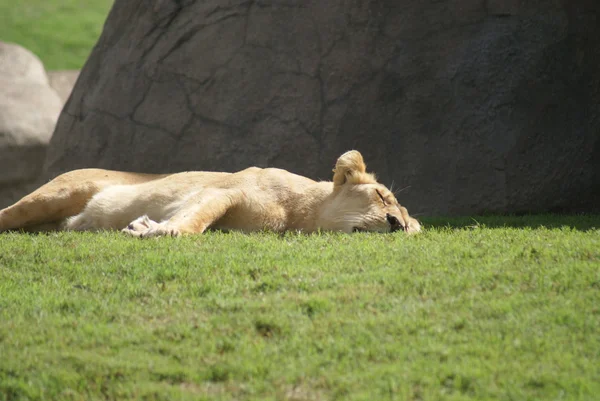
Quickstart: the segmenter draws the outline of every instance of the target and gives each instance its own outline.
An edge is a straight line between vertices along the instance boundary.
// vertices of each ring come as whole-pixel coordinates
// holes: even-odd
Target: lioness
[[[281,169],[252,167],[236,173],[212,172],[189,172],[159,175],[133,173],[94,169],[75,170],[61,175],[9,207],[0,212],[0,230],[21,229],[32,231],[67,230],[88,231],[120,229],[125,233],[137,237],[176,236],[201,233],[210,228],[226,230],[235,229],[247,232],[268,229],[276,231],[295,230],[310,232],[320,230],[349,232],[358,231],[391,232],[400,230],[413,234],[422,230],[419,222],[410,216],[405,208],[400,206],[393,194],[371,174],[367,172],[361,153],[351,150],[339,157],[333,171],[333,182],[317,182]]]

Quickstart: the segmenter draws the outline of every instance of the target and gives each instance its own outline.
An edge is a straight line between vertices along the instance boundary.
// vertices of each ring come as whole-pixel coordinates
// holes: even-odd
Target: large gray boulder
[[[63,104],[67,101],[78,78],[80,70],[56,70],[54,71],[47,71],[50,86],[56,91]]]
[[[49,177],[73,168],[93,167],[154,172],[204,169],[234,171],[251,165],[283,167],[314,178],[329,179],[335,158],[346,149],[357,148],[382,181],[403,189],[398,198],[415,214],[466,214],[484,212],[600,211],[600,41],[600,2],[589,0],[504,1],[454,0],[427,2],[416,0],[252,0],[164,1],[116,0],[97,46],[92,53],[61,116],[45,163]]]
[[[0,42],[0,208],[11,204],[37,185],[36,181],[42,170],[47,147],[63,104],[55,91],[51,88],[42,62],[28,50],[17,45]]]

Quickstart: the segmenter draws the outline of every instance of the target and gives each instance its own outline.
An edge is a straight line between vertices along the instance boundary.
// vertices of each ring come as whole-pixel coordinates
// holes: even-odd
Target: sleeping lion
[[[312,232],[320,230],[350,232],[358,231],[391,232],[402,230],[409,234],[421,231],[420,223],[408,214],[407,209],[399,204],[394,195],[371,174],[366,172],[366,166],[360,153],[353,150],[342,154],[336,162],[332,182],[317,182],[281,169],[252,167],[236,173],[212,172],[189,172],[159,175],[122,172],[97,169],[76,170],[61,175],[9,207],[0,211],[0,231],[19,229],[30,231],[70,230],[81,231],[118,230],[135,237],[176,236],[201,233],[208,229],[254,231],[267,229],[279,232],[290,230]]]

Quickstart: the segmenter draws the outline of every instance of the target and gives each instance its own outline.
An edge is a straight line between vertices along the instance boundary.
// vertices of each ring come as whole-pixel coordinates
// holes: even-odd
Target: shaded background
[[[464,0],[442,1],[390,0],[252,1],[116,0],[99,41],[88,60],[58,122],[45,162],[46,179],[73,168],[94,167],[146,172],[172,172],[184,170],[212,170],[235,171],[252,165],[281,167],[318,179],[329,179],[335,159],[345,150],[357,148],[383,183],[404,189],[397,197],[413,213],[450,215],[492,212],[600,211],[600,67],[600,3],[591,0],[537,1]]]

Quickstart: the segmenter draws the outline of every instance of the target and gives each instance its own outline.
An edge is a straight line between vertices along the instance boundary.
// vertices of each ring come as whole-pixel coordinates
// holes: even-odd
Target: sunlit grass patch
[[[156,399],[338,399],[342,400],[441,399],[593,399],[600,390],[600,218],[596,216],[528,216],[463,219],[425,219],[426,231],[418,236],[367,234],[271,234],[211,233],[178,239],[139,240],[112,233],[0,234],[0,399],[79,399],[83,398]]]

